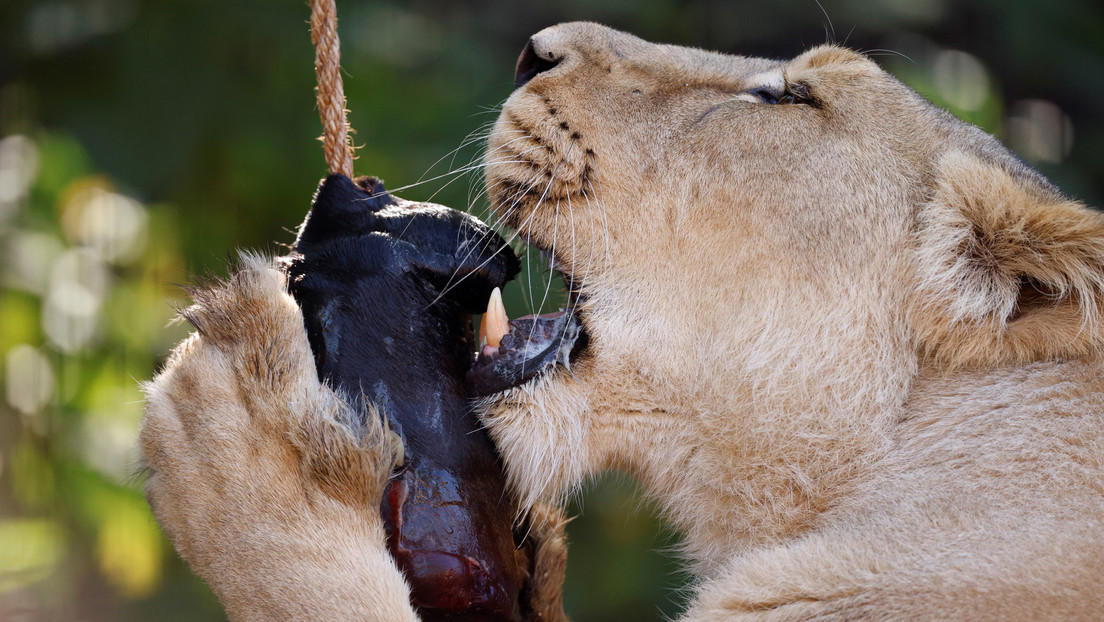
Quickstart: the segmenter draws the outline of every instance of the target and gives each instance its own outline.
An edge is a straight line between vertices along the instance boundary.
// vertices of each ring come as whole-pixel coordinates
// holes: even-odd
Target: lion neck
[[[916,355],[890,301],[867,297],[849,308],[822,313],[814,325],[805,318],[818,293],[789,287],[785,299],[770,300],[762,293],[755,307],[727,313],[714,308],[688,319],[699,327],[698,338],[690,345],[656,343],[671,325],[649,325],[646,318],[636,318],[628,332],[612,317],[605,332],[601,317],[594,319],[606,359],[594,365],[605,371],[589,383],[593,421],[606,454],[600,466],[631,472],[684,537],[683,550],[701,575],[709,576],[725,561],[755,545],[797,535],[815,525],[819,516],[870,475],[871,466],[886,447],[893,422],[898,420],[916,372]],[[638,346],[649,332],[653,339],[646,349]],[[618,308],[610,300],[595,308]],[[652,311],[662,311],[663,303],[654,303]],[[795,298],[807,297],[806,304],[795,304]]]

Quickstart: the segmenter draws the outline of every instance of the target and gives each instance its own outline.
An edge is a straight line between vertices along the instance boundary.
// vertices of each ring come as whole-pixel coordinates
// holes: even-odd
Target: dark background
[[[276,252],[290,242],[323,170],[306,2],[300,0],[4,0],[0,5],[0,249],[5,265],[0,280],[0,620],[191,620],[223,618],[211,593],[177,558],[148,513],[134,472],[133,449],[142,409],[140,387],[186,329],[165,326],[185,299],[177,286],[205,273],[225,274],[226,261],[239,246]],[[1104,6],[1099,1],[975,0],[847,0],[748,2],[640,0],[555,2],[339,1],[345,82],[358,150],[357,173],[380,175],[394,188],[429,179],[401,194],[485,213],[478,174],[443,176],[477,159],[487,125],[511,90],[514,59],[531,32],[563,20],[593,19],[650,39],[733,52],[786,57],[829,39],[866,52],[928,97],[1004,140],[1073,196],[1098,207],[1104,190]],[[677,545],[627,483],[608,477],[576,500],[567,590],[568,611],[578,620],[658,620],[677,613],[687,593],[671,552]],[[533,287],[513,285],[505,301],[513,316],[527,313],[544,292],[543,267],[533,265]],[[556,282],[547,309],[562,300]]]

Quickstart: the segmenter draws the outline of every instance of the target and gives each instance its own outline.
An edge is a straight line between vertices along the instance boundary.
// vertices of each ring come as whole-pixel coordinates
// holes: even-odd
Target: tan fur
[[[860,55],[829,45],[785,61],[743,58],[650,43],[594,24],[550,28],[533,37],[534,52],[555,64],[509,98],[488,146],[488,186],[499,214],[535,244],[551,249],[576,289],[590,345],[573,364],[482,404],[519,503],[546,518],[534,532],[548,543],[533,575],[551,619],[561,617],[557,587],[563,571],[562,518],[549,509],[590,475],[611,467],[631,472],[685,537],[685,556],[701,583],[686,620],[1104,620],[1104,327],[1104,218],[1065,197],[990,137],[936,109]],[[298,312],[271,271],[253,262],[226,287],[201,297],[191,314],[200,333],[184,344],[152,386],[142,448],[152,470],[150,501],[181,553],[215,588],[234,617],[344,619],[409,619],[405,589],[386,555],[374,502],[390,458],[378,429],[350,433],[342,401],[316,382]],[[784,83],[810,103],[761,103],[753,89]]]
[[[355,419],[341,398],[318,382],[299,308],[285,291],[282,275],[261,259],[246,256],[242,268],[226,286],[196,293],[196,304],[183,313],[198,331],[176,349],[164,372],[147,386],[148,406],[141,433],[141,451],[151,473],[146,492],[151,506],[183,558],[212,585],[232,620],[415,620],[407,605],[408,589],[386,550],[378,503],[392,466],[387,437],[378,417],[367,418],[375,424],[354,437],[349,426]]]
[[[834,47],[816,48],[790,61],[774,62],[657,45],[590,24],[566,24],[534,35],[534,52],[556,64],[509,98],[490,141],[487,182],[501,215],[533,243],[551,250],[583,296],[580,310],[592,345],[573,366],[486,404],[485,420],[505,457],[512,485],[522,501],[556,501],[594,472],[616,467],[634,473],[685,537],[685,554],[704,582],[687,620],[914,619],[933,620],[1104,619],[1104,434],[1101,306],[1104,302],[1104,217],[1067,199],[987,136],[937,110],[860,55]],[[785,81],[813,104],[762,103],[750,90]]]
[[[1094,355],[1104,339],[1101,305],[1104,296],[1104,216],[1070,201],[1037,196],[1013,182],[1004,172],[991,165],[982,164],[964,154],[952,151],[939,160],[936,193],[921,215],[922,229],[918,235],[923,281],[915,321],[920,327],[920,342],[929,355],[952,367],[1022,363],[1042,359]]]

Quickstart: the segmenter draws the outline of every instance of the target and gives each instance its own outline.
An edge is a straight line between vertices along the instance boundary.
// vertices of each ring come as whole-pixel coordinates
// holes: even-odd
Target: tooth
[[[502,301],[500,289],[496,287],[491,293],[487,309],[482,317],[479,334],[479,342],[494,347],[498,347],[503,336],[509,332],[508,317]]]
[[[403,467],[405,460],[405,446],[401,437],[393,430],[389,430],[389,443],[394,466],[399,467]]]

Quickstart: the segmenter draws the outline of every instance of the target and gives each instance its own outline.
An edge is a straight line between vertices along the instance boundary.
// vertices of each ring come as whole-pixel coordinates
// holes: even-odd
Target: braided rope
[[[317,84],[317,104],[323,128],[322,138],[324,154],[330,173],[340,173],[350,178],[353,174],[353,148],[349,142],[348,135],[350,131],[346,117],[346,102],[340,70],[340,55],[335,0],[311,0],[311,40],[316,52],[315,65]]]

